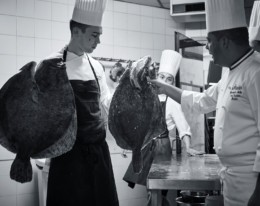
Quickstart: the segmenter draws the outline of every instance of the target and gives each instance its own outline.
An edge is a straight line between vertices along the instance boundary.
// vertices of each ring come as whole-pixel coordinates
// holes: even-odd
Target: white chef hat
[[[82,24],[90,25],[95,26],[101,26],[102,19],[104,10],[105,10],[106,0],[76,0],[74,9],[73,11],[72,20]]]
[[[181,61],[182,57],[178,52],[171,50],[164,50],[162,53],[160,61],[160,66],[158,72],[158,73],[165,72],[171,74],[175,77],[178,71]]]
[[[206,23],[208,32],[211,32],[224,30],[237,28],[242,27],[247,27],[245,14],[244,7],[244,0],[207,0],[205,1],[206,11]]]
[[[256,40],[260,41],[260,1],[255,1],[253,7],[250,19],[249,28],[249,41],[251,42],[255,40]]]

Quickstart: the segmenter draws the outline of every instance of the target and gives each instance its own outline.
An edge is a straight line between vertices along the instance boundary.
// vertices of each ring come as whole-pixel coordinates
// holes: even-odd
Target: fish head
[[[147,84],[146,76],[150,75],[149,74],[149,67],[151,66],[152,60],[151,56],[147,55],[149,56],[144,56],[144,57],[136,61],[132,62],[132,63],[130,66],[130,82],[132,86],[140,90],[148,85]]]

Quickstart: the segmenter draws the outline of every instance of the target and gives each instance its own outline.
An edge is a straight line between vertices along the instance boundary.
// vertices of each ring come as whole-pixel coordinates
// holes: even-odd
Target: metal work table
[[[152,196],[152,206],[157,206],[161,205],[161,190],[221,190],[221,185],[218,173],[222,166],[216,154],[207,154],[199,156],[190,157],[185,154],[180,155],[176,156],[174,153],[171,158],[166,158],[162,156],[157,156],[154,161],[150,170],[147,181],[147,188],[151,190]]]

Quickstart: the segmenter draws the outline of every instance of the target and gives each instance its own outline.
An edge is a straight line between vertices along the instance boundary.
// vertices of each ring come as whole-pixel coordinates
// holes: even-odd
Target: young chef
[[[69,44],[63,49],[57,53],[47,58],[63,58],[66,65],[67,74],[74,92],[77,114],[78,127],[77,130],[77,140],[72,150],[65,154],[55,158],[51,159],[48,182],[47,195],[47,206],[84,206],[88,205],[93,206],[119,206],[112,166],[108,146],[105,140],[106,135],[104,121],[102,118],[100,107],[103,106],[108,112],[108,105],[110,97],[103,68],[99,62],[93,59],[90,55],[96,48],[100,41],[100,36],[102,33],[102,28],[101,24],[106,2],[105,0],[76,0],[72,18],[70,23],[71,37]]]
[[[225,206],[232,206],[259,205],[260,201],[259,190],[260,192],[260,180],[259,176],[260,168],[260,120],[260,54],[252,50],[249,45],[247,27],[245,17],[243,0],[206,0],[206,12],[208,35],[208,41],[207,48],[213,57],[214,63],[229,68],[222,76],[221,80],[216,85],[212,86],[203,93],[184,91],[155,80],[149,80],[159,86],[159,91],[168,95],[172,98],[181,103],[182,108],[191,112],[207,113],[216,110],[216,118],[214,134],[214,144],[215,150],[221,161],[224,167],[220,174],[223,182],[223,190]],[[251,198],[250,203],[248,204],[250,196]]]
[[[187,153],[192,156],[198,154],[202,154],[205,152],[195,150],[190,147],[190,139],[191,135],[190,128],[187,122],[181,109],[180,104],[162,94],[159,97],[166,120],[167,128],[168,129],[165,134],[150,143],[151,144],[146,145],[142,151],[144,158],[144,162],[145,164],[141,173],[137,174],[133,172],[132,164],[131,162],[125,174],[123,179],[128,182],[130,187],[134,187],[134,183],[146,186],[146,180],[153,161],[155,155],[162,154],[166,156],[171,157],[172,153],[172,147],[171,149],[170,139],[175,138],[176,128],[178,129],[179,134],[180,138],[184,141]],[[172,50],[164,50],[161,57],[159,70],[158,73],[158,80],[167,83],[165,84],[173,85],[176,74],[179,68],[182,57],[180,54]],[[168,191],[163,191],[163,205],[168,205],[167,199],[165,197]],[[150,203],[150,198],[148,201],[148,206]]]
[[[260,52],[260,2],[259,0],[254,2],[252,11],[250,19],[249,30],[249,40],[250,44],[256,51]]]

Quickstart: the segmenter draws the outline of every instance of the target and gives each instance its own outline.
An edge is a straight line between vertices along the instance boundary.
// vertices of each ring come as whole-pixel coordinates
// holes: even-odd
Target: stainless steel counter
[[[152,191],[152,206],[159,206],[161,203],[161,190],[220,190],[221,188],[220,180],[218,174],[219,171],[222,167],[218,158],[216,154],[207,154],[200,156],[189,157],[185,153],[177,157],[174,153],[171,158],[166,158],[162,156],[157,156],[154,161],[148,176],[147,184],[147,188]]]

